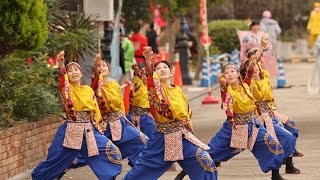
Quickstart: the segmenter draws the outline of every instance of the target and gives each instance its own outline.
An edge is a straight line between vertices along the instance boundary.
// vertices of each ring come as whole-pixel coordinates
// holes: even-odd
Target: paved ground
[[[309,77],[313,64],[311,63],[297,63],[293,64],[285,64],[286,76],[288,85],[293,85],[293,88],[281,89],[275,89],[274,92],[279,111],[288,115],[298,123],[300,130],[300,135],[297,144],[298,149],[306,155],[301,158],[294,158],[295,166],[301,169],[302,174],[298,175],[290,175],[284,174],[284,168],[281,168],[281,173],[286,179],[293,180],[320,180],[320,119],[320,95],[314,96],[307,94],[306,87],[306,83]],[[201,101],[204,99],[204,95],[189,102],[193,111],[193,122],[195,130],[195,135],[204,142],[208,143],[221,126],[225,118],[224,112],[220,109],[220,105],[201,105]],[[219,174],[219,180],[270,180],[270,173],[265,174],[261,172],[257,162],[251,152],[245,151],[229,161],[222,164],[222,167],[218,168]],[[70,171],[61,179],[65,180],[70,179],[88,180],[97,179],[89,167],[86,167]],[[203,89],[186,87],[186,95],[190,98],[194,97],[198,94],[203,93]],[[159,180],[171,180],[176,176],[177,172],[167,172]],[[12,178],[13,179],[30,179],[30,171]],[[124,160],[123,173],[116,179],[120,179],[130,169]],[[217,90],[213,92],[215,96],[220,97]]]

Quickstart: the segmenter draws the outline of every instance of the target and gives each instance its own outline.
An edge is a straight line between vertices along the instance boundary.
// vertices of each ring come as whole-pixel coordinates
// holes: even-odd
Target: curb
[[[291,58],[283,59],[283,62],[286,63],[312,63],[316,61],[316,58],[314,57],[310,57],[308,58]]]

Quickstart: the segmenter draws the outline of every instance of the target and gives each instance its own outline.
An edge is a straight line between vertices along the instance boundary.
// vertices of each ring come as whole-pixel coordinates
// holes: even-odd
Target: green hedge
[[[249,29],[247,25],[248,23],[247,21],[239,20],[215,20],[217,21],[212,21],[208,23],[208,32],[214,43],[214,44],[220,51],[230,53],[235,49],[239,49],[240,46],[238,37],[236,31],[237,29],[242,30],[247,30]]]
[[[41,119],[49,114],[55,113],[60,110],[58,90],[57,71],[47,67],[45,55],[29,53],[21,51],[9,55],[0,60],[0,120],[0,129],[10,127],[17,123],[24,121],[33,121]],[[30,64],[26,63],[26,57],[32,57],[32,63]]]

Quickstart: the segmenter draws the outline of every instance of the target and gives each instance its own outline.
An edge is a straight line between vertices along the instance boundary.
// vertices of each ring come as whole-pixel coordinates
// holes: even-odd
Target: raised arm
[[[96,91],[97,87],[98,89],[99,81],[99,77],[102,63],[102,59],[100,54],[96,54],[95,56],[95,60],[94,75],[91,86],[94,91]]]
[[[147,46],[143,48],[143,55],[145,59],[147,67],[147,75],[151,75],[153,74],[152,63],[151,63],[153,52],[150,46]]]
[[[58,63],[59,75],[64,75],[66,73],[65,68],[65,59],[64,57],[65,53],[64,51],[60,51],[57,56]]]
[[[94,68],[95,76],[98,77],[100,72],[102,63],[102,59],[100,54],[96,54],[95,57],[95,67]]]
[[[261,43],[261,45],[258,49],[256,54],[257,58],[256,62],[254,63],[257,63],[259,61],[262,54],[264,50],[269,44],[269,35],[268,33],[264,33],[262,36]]]

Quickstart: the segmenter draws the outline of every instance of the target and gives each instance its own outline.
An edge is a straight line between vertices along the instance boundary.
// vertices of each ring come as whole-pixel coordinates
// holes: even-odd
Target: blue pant
[[[291,119],[290,118],[286,124],[284,124],[278,119],[276,118],[273,119],[274,124],[277,124],[289,131],[297,140],[299,134],[299,130],[297,126],[295,121]]]
[[[138,159],[139,154],[143,149],[147,140],[147,137],[142,133],[130,125],[126,123],[124,118],[120,118],[120,119],[122,126],[122,133],[121,140],[117,141],[112,141],[120,150],[123,159],[128,158],[129,162],[128,164],[132,167],[133,167],[135,163]],[[78,168],[83,166],[88,165],[88,162],[79,154],[77,158],[77,163],[72,165],[71,168]],[[104,134],[108,139],[112,139],[111,135],[110,126],[107,126],[106,130]]]
[[[278,139],[280,143],[284,150],[284,154],[285,158],[286,158],[293,154],[295,150],[296,142],[296,137],[290,132],[284,128],[280,125],[277,123],[281,121],[276,118],[274,118],[273,121],[275,132]]]
[[[126,180],[145,180],[143,179],[152,180],[156,180],[170,168],[173,162],[169,161],[164,161],[164,134],[158,132],[154,130],[152,133],[150,138],[141,154],[140,153],[139,158],[135,165],[126,175],[123,179]],[[196,146],[183,138],[183,150],[184,160],[177,161],[182,168],[184,169],[191,179],[206,180],[217,180],[217,173],[216,168],[212,160],[207,152]]]
[[[299,129],[297,128],[296,123],[294,120],[291,119],[290,118],[286,124],[284,124],[284,128],[294,135],[296,139],[297,138],[298,138],[299,133]]]
[[[79,154],[87,161],[90,167],[98,178],[102,180],[113,180],[117,175],[121,173],[122,167],[121,162],[122,158],[119,150],[111,141],[94,129],[94,134],[97,144],[99,152],[99,155],[91,157],[88,157],[88,153],[87,148],[86,139],[84,136],[81,150],[77,150],[66,148],[62,146],[65,135],[67,124],[70,122],[66,122],[59,127],[51,145],[48,150],[48,154],[47,159],[43,161],[33,170],[32,175],[32,180],[51,180],[56,177],[64,173],[65,170],[70,167],[72,163]]]
[[[138,159],[140,153],[143,149],[147,140],[147,137],[142,133],[135,128],[128,124],[122,116],[120,119],[122,126],[122,135],[121,140],[112,142],[119,148],[122,155],[123,160],[124,159],[128,157],[130,167],[131,166],[133,166]],[[104,134],[107,138],[112,139],[111,135],[110,126],[107,126],[107,128]]]
[[[147,114],[140,116],[140,128],[141,132],[143,132],[146,136],[150,137],[152,132],[155,128],[155,123],[154,119]],[[129,112],[126,116],[128,120],[130,120],[132,123],[132,118],[130,113]]]
[[[253,148],[252,152],[258,161],[261,169],[265,173],[271,170],[279,169],[284,159],[284,149],[280,144],[276,142],[274,138],[268,133],[266,128],[259,124],[258,124],[255,119],[256,125],[259,129],[257,138]],[[230,147],[232,128],[227,119],[223,125],[223,126],[219,131],[212,139],[209,144],[210,149],[208,152],[214,161],[226,161],[230,159],[241,152],[234,148]],[[249,121],[248,135],[251,135],[253,123]]]

